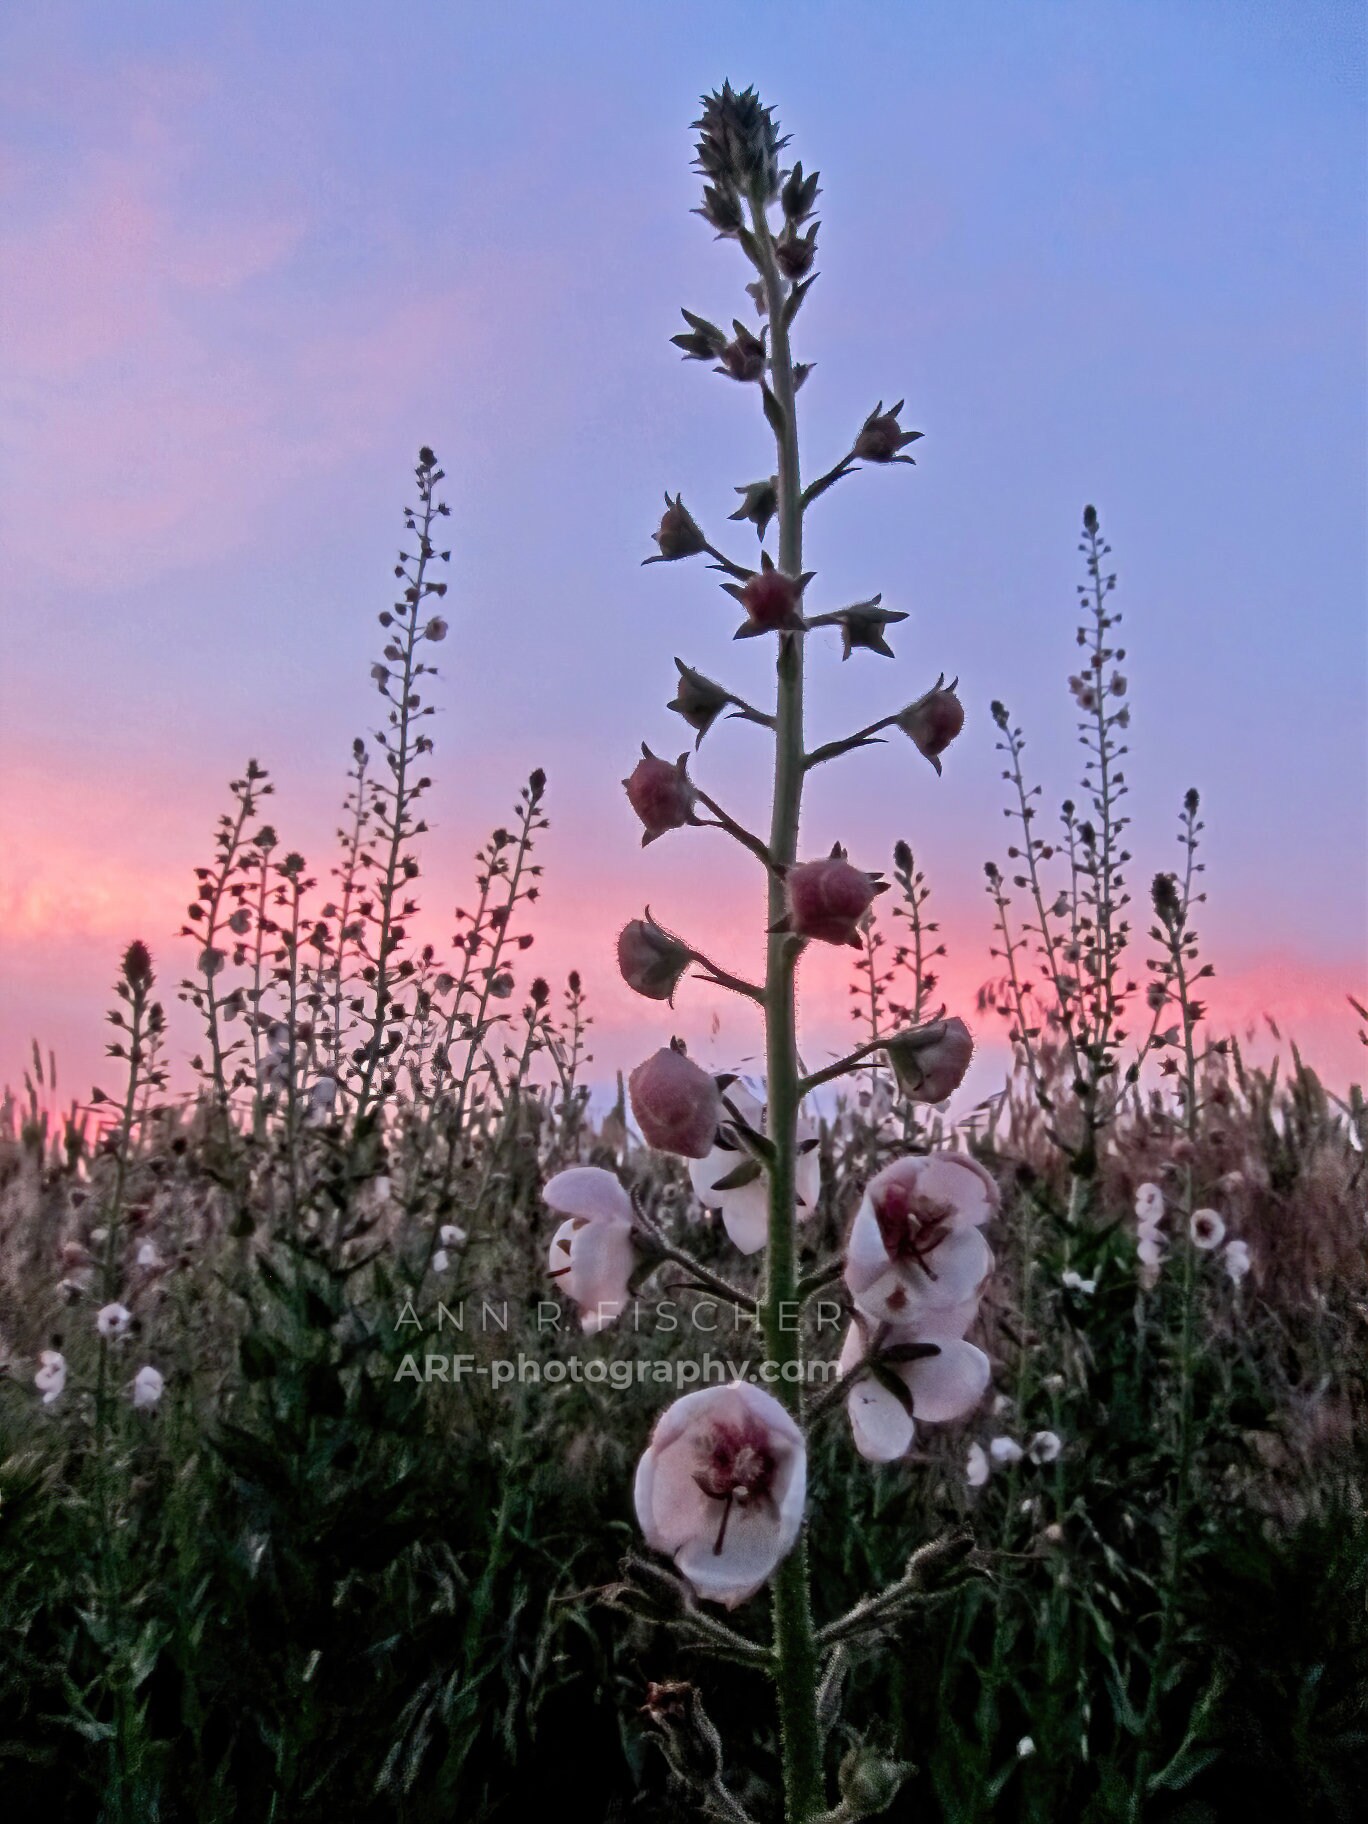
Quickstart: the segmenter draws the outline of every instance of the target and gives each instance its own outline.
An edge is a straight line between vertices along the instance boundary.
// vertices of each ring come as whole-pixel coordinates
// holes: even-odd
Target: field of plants
[[[732,551],[668,494],[652,561],[710,564],[776,660],[775,702],[756,706],[681,661],[674,704],[696,750],[685,763],[643,752],[622,807],[652,841],[719,827],[754,856],[767,973],[751,983],[648,915],[622,930],[617,966],[642,999],[641,1064],[613,1087],[593,1076],[593,977],[548,983],[530,967],[553,782],[534,772],[480,852],[446,953],[418,941],[440,648],[461,602],[441,465],[424,447],[405,501],[395,600],[378,616],[375,734],[355,747],[334,857],[311,867],[273,827],[270,775],[249,761],[192,876],[181,944],[134,941],[113,965],[108,1072],[93,1097],[64,1105],[42,1051],[0,1116],[0,1790],[9,1819],[497,1824],[522,1818],[926,1821],[1353,1820],[1368,1789],[1368,1110],[1358,1089],[1328,1088],[1294,1049],[1258,1068],[1207,1016],[1201,800],[1186,795],[1170,852],[1129,853],[1123,598],[1097,511],[1082,512],[1071,703],[1085,764],[1057,813],[1032,775],[1016,711],[969,704],[971,732],[1000,746],[1008,835],[985,875],[998,926],[976,1007],[944,1008],[936,980],[948,944],[912,831],[889,830],[885,857],[811,856],[798,824],[804,775],[877,738],[907,742],[909,766],[951,767],[966,710],[943,674],[914,703],[818,750],[803,747],[803,655],[879,666],[903,617],[876,598],[842,607],[802,570],[803,516],[865,468],[912,463],[900,404],[854,415],[850,452],[802,486],[791,331],[814,276],[817,189],[753,94],[723,89],[698,121],[703,216],[753,274],[731,330],[686,311],[680,351],[719,370],[775,432],[776,475],[741,486]],[[670,1005],[697,976],[753,1001],[766,1021],[764,1068],[714,1078],[671,1042]],[[804,1071],[793,986],[809,943],[849,948],[852,1050],[832,1067]],[[774,825],[744,829],[700,781],[715,744],[739,736],[774,744]],[[959,1095],[973,1033],[1011,1041],[1010,1079],[976,1108]]]

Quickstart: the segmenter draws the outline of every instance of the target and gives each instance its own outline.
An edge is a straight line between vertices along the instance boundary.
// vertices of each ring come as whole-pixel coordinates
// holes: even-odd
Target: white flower
[[[460,1225],[450,1224],[443,1224],[439,1231],[439,1240],[444,1248],[461,1247],[467,1241],[467,1233]]]
[[[126,1334],[132,1322],[131,1312],[120,1303],[114,1302],[103,1306],[97,1314],[96,1323],[98,1334],[105,1339],[119,1339]]]
[[[1048,1393],[1058,1393],[1063,1391],[1066,1385],[1065,1375],[1055,1372],[1043,1378],[1042,1385],[1043,1390]]]
[[[145,1239],[138,1247],[135,1258],[135,1262],[138,1267],[151,1270],[161,1267],[163,1263],[154,1242]]]
[[[722,1121],[714,1145],[703,1158],[689,1161],[689,1175],[695,1194],[706,1207],[719,1210],[731,1241],[744,1255],[759,1252],[768,1242],[768,1181],[763,1168],[740,1140],[733,1120]],[[795,1177],[795,1212],[800,1222],[814,1214],[820,1195],[820,1166],[816,1122],[799,1112],[796,1131],[799,1148]],[[763,1078],[725,1074],[719,1078],[724,1105],[729,1104],[745,1125],[760,1133],[767,1132],[767,1087]]]
[[[1141,1235],[1137,1249],[1138,1258],[1142,1267],[1157,1271],[1163,1260],[1166,1252],[1166,1245],[1160,1237],[1147,1233]]]
[[[1035,1754],[1036,1750],[1034,1741],[1029,1735],[1024,1735],[1018,1742],[1016,1751],[1019,1759],[1023,1760]]]
[[[1043,1430],[1036,1433],[1029,1442],[1026,1453],[1031,1461],[1039,1466],[1056,1462],[1063,1448],[1061,1439],[1053,1431]]]
[[[916,1420],[944,1424],[964,1417],[980,1403],[991,1376],[988,1357],[975,1346],[959,1339],[937,1342],[937,1354],[898,1360],[898,1350],[928,1340],[910,1331],[893,1330],[878,1338],[878,1355],[884,1370],[907,1390],[904,1399],[871,1372],[852,1385],[846,1403],[857,1451],[869,1461],[888,1462],[904,1456],[913,1444]],[[843,1375],[868,1356],[871,1341],[858,1321],[849,1327],[839,1360],[839,1372]]]
[[[1223,1252],[1223,1263],[1226,1271],[1232,1282],[1238,1285],[1250,1270],[1252,1263],[1250,1249],[1244,1240],[1236,1238],[1227,1243]]]
[[[883,1169],[870,1180],[849,1234],[844,1277],[857,1310],[872,1321],[921,1327],[928,1314],[967,1308],[970,1322],[980,1292],[994,1262],[980,1229],[997,1212],[997,1188],[985,1170],[962,1153],[906,1157]]]
[[[143,1410],[155,1407],[162,1395],[164,1388],[163,1376],[157,1369],[149,1365],[145,1365],[137,1372],[132,1382],[132,1402],[135,1409]]]
[[[1066,1269],[1061,1276],[1061,1283],[1065,1289],[1072,1290],[1084,1296],[1090,1296],[1096,1291],[1097,1278],[1085,1279],[1073,1269]]]
[[[434,1252],[431,1262],[432,1272],[439,1274],[444,1273],[449,1269],[450,1263],[449,1256],[445,1249],[439,1249]]]
[[[634,1214],[630,1198],[617,1178],[603,1168],[578,1166],[557,1173],[546,1185],[542,1195],[549,1208],[566,1218],[557,1229],[550,1245],[548,1266],[552,1278],[562,1282],[566,1294],[579,1308],[583,1331],[592,1335],[614,1320],[626,1300],[636,1258],[633,1240]]]
[[[991,1440],[989,1446],[989,1455],[994,1465],[1007,1466],[1020,1462],[1024,1454],[1021,1445],[1009,1436],[1000,1436]]]
[[[1141,1229],[1157,1227],[1164,1215],[1164,1199],[1160,1188],[1152,1183],[1144,1183],[1137,1188],[1134,1207]]]
[[[965,1471],[966,1482],[970,1488],[978,1488],[984,1486],[989,1479],[991,1472],[989,1457],[980,1444],[975,1443],[970,1446],[967,1457]]]
[[[1212,1251],[1219,1247],[1225,1236],[1225,1223],[1217,1211],[1209,1208],[1195,1210],[1190,1218],[1189,1231],[1194,1245],[1203,1252]]]
[[[45,1350],[40,1355],[38,1368],[34,1376],[34,1384],[43,1397],[43,1404],[48,1405],[56,1401],[62,1393],[66,1384],[67,1368],[64,1356],[56,1350]]]
[[[1011,1396],[1000,1391],[994,1397],[991,1407],[992,1415],[1000,1417],[1012,1409],[1013,1403]]]
[[[801,1527],[806,1490],[806,1453],[802,1433],[774,1396],[750,1383],[697,1390],[674,1401],[658,1419],[636,1474],[634,1496],[637,1515],[648,1545],[670,1556],[701,1598],[733,1608],[756,1593],[795,1544]]]

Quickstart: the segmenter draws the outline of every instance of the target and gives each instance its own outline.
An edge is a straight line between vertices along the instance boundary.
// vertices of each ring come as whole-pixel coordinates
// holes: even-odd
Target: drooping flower
[[[714,1078],[690,1060],[677,1040],[634,1068],[627,1083],[632,1110],[647,1144],[654,1149],[702,1160],[712,1149],[715,1135],[724,1113]]]
[[[1200,1251],[1207,1252],[1213,1251],[1221,1245],[1226,1233],[1224,1220],[1216,1210],[1208,1208],[1202,1208],[1193,1212],[1189,1225],[1189,1233],[1194,1244]]]
[[[850,865],[845,851],[838,843],[827,858],[790,867],[785,875],[786,913],[779,927],[801,938],[861,948],[860,923],[878,893],[886,889],[887,883]]]
[[[923,1327],[932,1313],[965,1313],[965,1328],[972,1319],[978,1295],[994,1260],[980,1229],[998,1210],[998,1189],[983,1168],[962,1153],[904,1157],[871,1178],[849,1234],[844,1277],[858,1311],[873,1321]]]
[[[972,1060],[974,1045],[973,1039],[964,1021],[957,1016],[892,1039],[886,1048],[888,1058],[903,1094],[911,1100],[934,1104],[945,1100],[960,1086]]]
[[[806,1490],[806,1449],[801,1431],[781,1404],[765,1390],[743,1381],[726,1386],[704,1388],[679,1398],[660,1415],[637,1470],[634,1495],[637,1515],[648,1545],[671,1557],[700,1597],[733,1608],[758,1592],[796,1542],[801,1527]]]
[[[857,1320],[848,1329],[837,1367],[842,1376],[866,1359],[878,1365],[852,1385],[846,1402],[856,1448],[868,1461],[887,1462],[903,1457],[913,1444],[917,1422],[946,1423],[965,1417],[979,1404],[990,1380],[990,1363],[978,1347],[962,1340],[947,1340],[934,1345],[935,1353],[917,1353],[925,1340],[918,1331],[880,1326],[875,1330]]]
[[[1016,1750],[1018,1759],[1023,1760],[1029,1758],[1035,1754],[1036,1746],[1032,1737],[1028,1735],[1024,1735],[1019,1739]]]
[[[64,1356],[58,1351],[50,1349],[42,1352],[39,1357],[39,1366],[34,1376],[34,1384],[43,1397],[43,1404],[50,1405],[60,1397],[65,1387],[67,1375],[67,1366]]]
[[[145,1410],[156,1406],[164,1390],[164,1378],[154,1366],[144,1365],[134,1377],[131,1386],[132,1402],[135,1409]]]
[[[1252,1259],[1248,1244],[1239,1237],[1227,1242],[1222,1256],[1225,1270],[1233,1283],[1238,1285],[1251,1269]]]
[[[1027,1455],[1032,1463],[1039,1465],[1047,1465],[1056,1461],[1063,1450],[1062,1440],[1051,1430],[1043,1430],[1034,1434],[1027,1447]]]
[[[957,679],[947,687],[942,676],[937,685],[897,715],[897,724],[938,773],[942,772],[940,756],[961,732],[964,724],[964,708],[956,693]]]
[[[633,1208],[628,1195],[615,1175],[599,1167],[575,1166],[554,1175],[542,1193],[549,1208],[565,1218],[554,1234],[549,1249],[549,1272],[580,1311],[582,1329],[592,1335],[613,1321],[625,1303],[636,1257],[633,1241]]]
[[[449,1248],[462,1246],[467,1241],[467,1232],[459,1225],[448,1223],[441,1226],[439,1230],[439,1241],[442,1246]]]
[[[629,921],[618,936],[617,951],[620,973],[628,986],[648,999],[671,1002],[678,983],[694,959],[694,951],[653,921],[647,908],[646,917]]]
[[[641,759],[630,776],[623,781],[630,803],[643,825],[642,847],[664,834],[696,821],[693,810],[694,792],[687,776],[685,755],[673,763],[654,755],[643,742]]]
[[[137,1267],[151,1271],[157,1270],[164,1264],[153,1241],[145,1240],[138,1246],[135,1256],[135,1263]]]
[[[132,1320],[132,1314],[125,1306],[116,1301],[103,1306],[97,1314],[96,1323],[98,1334],[105,1339],[116,1339],[125,1335],[130,1327]]]
[[[990,1459],[993,1464],[1004,1467],[1020,1462],[1024,1454],[1021,1444],[1009,1436],[1003,1435],[991,1440],[988,1449]]]
[[[768,1180],[762,1164],[747,1148],[737,1126],[737,1120],[758,1134],[767,1134],[767,1088],[763,1079],[725,1074],[717,1079],[725,1113],[707,1156],[690,1164],[689,1173],[694,1193],[705,1206],[719,1210],[732,1243],[744,1254],[756,1253],[765,1246],[768,1234]],[[816,1121],[799,1111],[796,1129],[798,1152],[795,1171],[795,1213],[799,1222],[809,1219],[817,1208],[821,1187]]]
[[[971,1488],[979,1488],[985,1485],[990,1478],[991,1472],[990,1458],[979,1443],[972,1443],[968,1451],[965,1469],[966,1484]]]

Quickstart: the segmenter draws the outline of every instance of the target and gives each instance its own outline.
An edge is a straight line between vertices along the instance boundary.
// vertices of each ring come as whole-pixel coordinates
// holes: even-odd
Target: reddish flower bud
[[[619,935],[617,949],[620,972],[627,985],[647,999],[671,1001],[679,981],[693,960],[693,952],[652,920],[647,907],[646,917],[629,922]]]
[[[974,1047],[972,1036],[962,1019],[956,1017],[896,1038],[887,1045],[887,1056],[901,1090],[911,1100],[937,1104],[950,1096],[963,1080],[972,1058]]]
[[[664,833],[695,821],[692,808],[694,793],[686,774],[686,755],[673,764],[656,756],[643,744],[643,757],[630,776],[623,783],[632,807],[644,825],[643,847]]]
[[[762,571],[752,575],[744,585],[732,583],[722,585],[745,608],[747,620],[734,637],[740,639],[777,631],[801,630],[804,624],[799,609],[800,600],[811,573],[794,578],[777,569],[766,553],[762,558]]]
[[[836,944],[860,946],[859,925],[874,899],[888,884],[850,865],[838,844],[828,858],[791,867],[786,876],[787,915],[779,927],[801,937]]]
[[[682,495],[678,495],[672,500],[667,491],[665,496],[666,508],[654,537],[659,547],[659,553],[642,561],[647,564],[660,561],[673,561],[702,553],[707,547],[703,533],[682,503]]]
[[[633,1113],[649,1147],[691,1158],[704,1158],[711,1149],[724,1112],[715,1079],[689,1060],[677,1040],[635,1068],[629,1076],[629,1096]]]
[[[896,717],[897,725],[931,763],[939,775],[942,770],[939,757],[961,731],[964,724],[964,709],[956,693],[956,681],[945,687],[943,674],[934,688]]]

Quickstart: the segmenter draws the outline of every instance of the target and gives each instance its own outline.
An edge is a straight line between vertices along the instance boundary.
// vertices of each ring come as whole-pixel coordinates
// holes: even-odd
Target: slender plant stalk
[[[769,1230],[763,1324],[769,1358],[779,1364],[802,1361],[802,1340],[798,1324],[795,1207],[796,1126],[799,1097],[799,1066],[796,1041],[795,948],[785,934],[772,931],[768,939],[765,996],[769,1136],[775,1151],[769,1174]],[[779,1567],[774,1586],[774,1641],[787,1817],[791,1824],[804,1824],[824,1807],[821,1738],[817,1709],[818,1667],[805,1537]],[[793,369],[784,312],[785,295],[761,194],[752,192],[750,210],[771,327],[771,377],[782,428],[776,429],[780,569],[795,579],[802,571],[802,500]],[[768,926],[780,924],[785,910],[782,868],[795,862],[804,773],[803,635],[780,634],[775,719],[776,768],[769,845]],[[781,1366],[778,1390],[795,1415],[801,1417],[802,1380],[784,1380]]]

